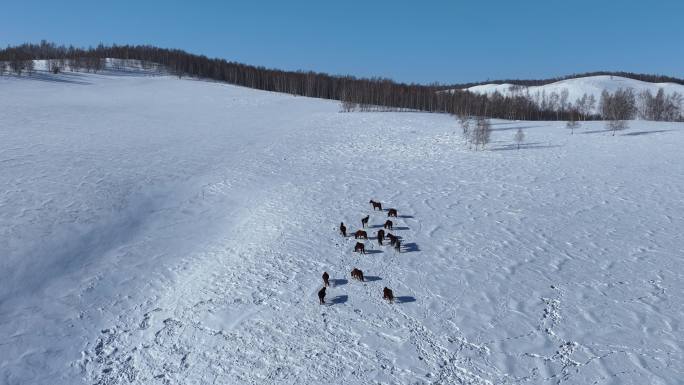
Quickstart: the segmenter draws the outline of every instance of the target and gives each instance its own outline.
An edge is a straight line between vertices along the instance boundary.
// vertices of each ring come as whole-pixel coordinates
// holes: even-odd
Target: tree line
[[[183,76],[211,79],[245,87],[317,98],[340,100],[343,111],[421,111],[447,113],[462,116],[497,118],[515,120],[588,120],[601,119],[600,115],[593,112],[596,101],[590,98],[578,99],[574,104],[567,100],[567,94],[531,96],[522,92],[496,93],[489,95],[470,92],[459,87],[434,84],[429,85],[401,83],[385,78],[359,78],[352,76],[339,76],[309,71],[286,71],[250,65],[188,53],[182,50],[161,48],[148,45],[102,45],[86,48],[59,46],[42,40],[40,44],[24,44],[0,50],[0,75],[6,71],[18,74],[33,71],[33,60],[46,60],[48,70],[58,72],[63,70],[97,72],[105,69],[105,59],[137,60],[150,67],[159,66],[179,78]],[[648,116],[666,116],[661,114]],[[518,85],[521,91],[525,88]]]
[[[666,95],[664,89],[660,88],[654,96],[649,90],[645,90],[636,95],[632,89],[628,88],[619,88],[615,92],[611,93],[605,90],[602,92],[599,104],[599,110],[601,115],[615,135],[615,130],[624,129],[627,125],[627,121],[633,119],[637,116],[644,120],[661,121],[684,121],[684,117],[682,114],[682,105],[684,98],[682,95],[676,92]]]
[[[177,49],[168,49],[145,45],[117,45],[82,48],[59,46],[44,41],[39,44],[24,44],[0,50],[0,62],[9,63],[9,67],[18,69],[19,74],[31,60],[47,60],[50,70],[58,71],[67,68],[74,70],[98,71],[104,68],[104,58],[112,58],[157,63],[178,77],[188,76],[211,79],[250,88],[318,98],[339,100],[350,110],[419,111],[440,112],[471,116],[484,116],[493,118],[540,120],[566,119],[570,112],[558,113],[549,109],[541,108],[532,101],[520,96],[500,95],[493,97],[457,89],[446,91],[444,86],[400,83],[386,78],[359,78],[352,76],[337,76],[313,71],[286,71],[250,65],[193,54]]]

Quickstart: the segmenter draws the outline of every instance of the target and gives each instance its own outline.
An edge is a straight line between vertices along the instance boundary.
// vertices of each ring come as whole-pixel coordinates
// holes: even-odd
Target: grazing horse
[[[384,230],[380,229],[377,233],[377,238],[379,245],[383,245],[384,234]]]
[[[387,220],[384,225],[384,229],[388,229],[391,230],[393,229],[393,222],[391,220]]]
[[[359,280],[363,282],[364,280],[363,272],[360,269],[354,268],[351,273],[352,278],[358,279]]]
[[[367,232],[363,230],[358,230],[354,235],[356,240],[357,239],[362,238],[364,239],[368,239]]]
[[[392,303],[394,302],[394,296],[392,290],[386,287],[384,287],[383,292],[383,299],[385,299]]]
[[[397,252],[401,252],[401,243],[399,239],[396,239],[396,243],[395,243],[394,247]]]
[[[365,244],[360,242],[357,242],[354,249],[354,252],[359,252],[363,254],[365,254]]]
[[[388,233],[386,237],[390,239],[390,245],[394,246],[398,239],[397,237],[390,233]]]
[[[362,227],[363,228],[364,228],[368,225],[369,217],[370,216],[367,216],[361,219]]]
[[[388,210],[388,212],[387,216],[390,217],[397,217],[397,210],[393,208],[392,208]]]
[[[326,272],[324,272],[322,276],[322,278],[324,283],[324,287],[328,287],[330,286],[329,281],[329,274]]]
[[[320,291],[319,289],[318,296],[319,300],[319,304],[325,304],[325,301],[326,289],[324,286]]]
[[[342,235],[345,237],[347,236],[346,231],[346,227],[345,227],[343,222],[341,222],[339,229]]]
[[[377,202],[371,199],[369,203],[372,205],[374,212],[376,208],[382,211],[382,206],[380,202]]]

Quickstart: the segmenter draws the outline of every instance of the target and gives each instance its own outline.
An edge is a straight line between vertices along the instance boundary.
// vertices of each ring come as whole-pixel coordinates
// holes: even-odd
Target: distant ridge
[[[527,86],[541,86],[565,80],[588,77],[599,76],[615,76],[652,83],[672,83],[684,85],[684,79],[663,75],[644,74],[618,71],[596,71],[551,78],[541,79],[516,79],[496,80],[455,84],[444,88],[458,88],[463,89],[481,85],[492,84],[509,84]]]

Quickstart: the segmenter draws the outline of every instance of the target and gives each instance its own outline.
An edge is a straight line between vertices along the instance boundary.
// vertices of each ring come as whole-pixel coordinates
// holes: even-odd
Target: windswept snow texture
[[[672,83],[651,83],[618,76],[601,75],[569,79],[560,81],[541,86],[517,87],[509,83],[499,84],[487,84],[470,87],[466,89],[475,93],[486,94],[492,94],[495,92],[505,95],[520,94],[528,94],[533,98],[538,94],[544,93],[548,97],[553,93],[560,95],[563,90],[568,90],[568,102],[574,103],[585,94],[594,96],[597,106],[603,90],[613,93],[620,88],[626,89],[631,87],[636,95],[643,91],[650,91],[652,95],[657,94],[658,90],[662,88],[665,94],[669,95],[676,92],[684,96],[684,85]]]
[[[684,131],[682,124],[637,122],[614,136],[599,122],[586,123],[571,136],[563,123],[493,121],[493,141],[485,151],[469,151],[452,116],[420,113],[340,113],[336,102],[257,91],[215,83],[110,71],[103,75],[75,73],[0,79],[0,384],[19,384],[678,384],[684,377]],[[366,256],[352,253],[355,240],[338,235],[339,221],[356,231],[361,217],[370,214],[370,236],[386,221],[386,211],[371,211],[370,198],[398,211],[393,232],[402,238],[402,253],[368,239]],[[317,304],[323,270],[332,276],[325,306]],[[391,305],[382,300],[382,287],[392,288],[398,301]],[[516,151],[512,136],[523,127],[527,142]],[[362,269],[368,281],[361,283],[348,276],[353,267]]]

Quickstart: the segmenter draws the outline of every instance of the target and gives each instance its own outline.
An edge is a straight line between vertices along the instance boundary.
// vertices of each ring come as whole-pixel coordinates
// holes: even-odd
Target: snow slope
[[[561,123],[496,121],[489,150],[475,153],[464,147],[452,116],[417,113],[339,113],[335,102],[258,91],[215,83],[113,73],[105,75],[69,73],[28,78],[0,77],[0,339],[0,384],[369,384],[677,384],[684,378],[684,262],[684,161],[684,126],[674,123],[631,122],[631,128],[613,136],[598,122],[586,123],[571,136]],[[369,239],[367,255],[351,253],[355,240],[337,235],[340,220],[354,231],[363,215],[371,214],[371,235],[385,221],[385,212],[372,212],[368,200],[373,198],[399,210],[394,232],[403,238],[404,250],[400,254]],[[328,271],[333,281],[326,306],[317,305],[322,271]],[[528,143],[516,151],[511,141],[518,126],[524,128]],[[391,306],[381,299],[383,285],[392,288],[399,301]],[[360,267],[369,279],[363,284],[349,278],[351,268]]]
[[[466,89],[476,93],[487,94],[491,94],[497,91],[502,94],[507,95],[514,93],[527,93],[534,98],[538,94],[546,93],[547,98],[552,92],[560,95],[563,90],[568,90],[568,101],[573,103],[584,94],[593,95],[598,104],[603,89],[613,93],[619,88],[632,88],[637,96],[642,91],[649,90],[654,96],[661,87],[667,95],[675,92],[684,95],[684,85],[672,83],[651,83],[618,76],[600,75],[602,76],[590,76],[564,80],[541,86],[536,86],[524,87],[521,89],[510,88],[514,85],[508,83],[500,84],[487,84],[470,87]]]

